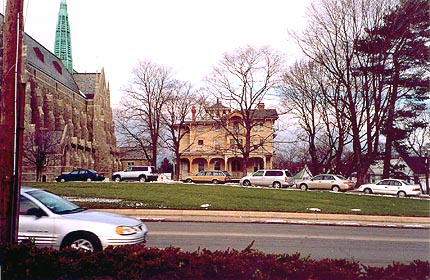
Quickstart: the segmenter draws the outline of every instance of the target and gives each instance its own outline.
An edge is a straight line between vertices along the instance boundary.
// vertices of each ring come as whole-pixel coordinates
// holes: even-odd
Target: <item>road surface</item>
[[[255,240],[252,248],[267,253],[283,253],[292,254],[298,252],[303,256],[309,256],[313,259],[331,258],[336,259],[346,259],[352,261],[357,261],[364,265],[385,266],[393,262],[408,263],[414,260],[430,260],[430,229],[416,228],[364,227],[279,224],[244,223],[212,223],[190,222],[157,222],[145,221],[150,231],[147,246],[152,247],[164,248],[169,246],[178,247],[185,251],[194,251],[205,248],[213,251],[218,250],[234,249],[241,250],[245,248]]]

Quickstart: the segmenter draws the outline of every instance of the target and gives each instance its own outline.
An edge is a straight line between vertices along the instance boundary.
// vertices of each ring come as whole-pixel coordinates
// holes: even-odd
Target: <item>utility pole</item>
[[[0,244],[11,244],[17,242],[18,222],[18,213],[20,185],[23,115],[24,96],[23,87],[21,83],[23,24],[23,4],[24,0],[7,0],[2,36],[3,48],[1,78],[0,105]],[[0,266],[2,261],[3,256],[0,255]]]
[[[430,184],[429,180],[430,166],[430,152],[429,154],[430,148],[427,152],[426,150],[424,157],[425,155],[425,176],[426,192],[424,193],[429,194],[430,194]]]

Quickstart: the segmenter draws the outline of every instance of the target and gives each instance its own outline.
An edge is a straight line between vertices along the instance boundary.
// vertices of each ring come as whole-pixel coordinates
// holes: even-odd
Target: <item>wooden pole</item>
[[[0,240],[1,244],[9,244],[17,242],[18,222],[18,214],[20,183],[20,164],[21,160],[20,147],[22,146],[21,137],[21,125],[23,118],[22,106],[24,101],[21,80],[21,75],[23,23],[23,0],[8,0],[6,6],[5,19],[3,27],[3,57],[0,98],[0,207]]]

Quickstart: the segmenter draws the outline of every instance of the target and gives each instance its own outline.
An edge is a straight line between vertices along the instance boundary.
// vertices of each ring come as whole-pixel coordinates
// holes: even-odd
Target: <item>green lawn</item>
[[[201,209],[201,204],[210,204],[209,210],[239,210],[301,212],[308,212],[307,208],[320,208],[322,213],[339,213],[375,215],[414,216],[430,216],[430,200],[424,199],[399,198],[388,196],[372,196],[341,193],[334,193],[326,191],[304,191],[284,189],[248,188],[229,185],[213,185],[149,183],[104,182],[42,183],[26,182],[23,186],[32,186],[46,189],[62,196],[85,198],[100,198],[117,199],[121,202],[105,202],[77,201],[76,204],[91,208],[139,208],[162,209]],[[353,209],[361,209],[360,213],[351,210]]]

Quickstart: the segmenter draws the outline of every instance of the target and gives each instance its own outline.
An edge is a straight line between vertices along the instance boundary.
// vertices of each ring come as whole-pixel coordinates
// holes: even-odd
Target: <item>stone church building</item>
[[[22,80],[25,85],[24,152],[22,175],[22,181],[36,181],[36,167],[33,161],[37,156],[31,153],[37,150],[45,153],[48,158],[46,165],[40,174],[44,180],[51,181],[60,174],[78,168],[94,169],[108,177],[119,168],[120,163],[117,150],[110,101],[110,89],[103,69],[96,73],[78,73],[73,69],[72,62],[71,44],[66,1],[61,0],[57,24],[54,54],[35,40],[29,34],[24,34],[23,55],[22,59],[23,67]],[[3,27],[0,34],[3,39]],[[3,24],[3,15],[0,20]]]

